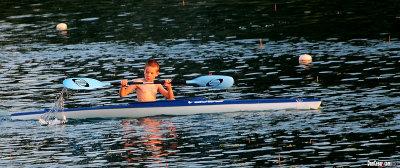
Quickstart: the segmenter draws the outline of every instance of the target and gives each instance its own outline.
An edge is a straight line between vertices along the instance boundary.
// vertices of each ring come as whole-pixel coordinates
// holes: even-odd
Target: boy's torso
[[[139,102],[152,101],[156,101],[156,97],[158,90],[158,88],[160,84],[145,84],[143,85],[137,85],[136,91],[138,100]],[[138,82],[143,82],[143,80],[134,80]]]

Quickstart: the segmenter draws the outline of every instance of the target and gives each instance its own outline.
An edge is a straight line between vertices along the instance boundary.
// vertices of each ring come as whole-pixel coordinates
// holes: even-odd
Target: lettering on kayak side
[[[188,101],[188,104],[192,104],[192,103],[197,104],[204,103],[202,104],[207,103],[221,103],[225,101],[221,100],[214,100],[216,101],[212,100],[208,100],[210,101]]]

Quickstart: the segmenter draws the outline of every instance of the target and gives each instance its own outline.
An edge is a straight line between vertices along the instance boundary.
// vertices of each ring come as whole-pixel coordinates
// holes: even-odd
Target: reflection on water
[[[362,123],[368,120],[342,122],[341,118],[318,112],[278,112],[237,113],[196,115],[191,116],[135,119],[118,121],[99,120],[76,121],[69,125],[53,127],[38,127],[34,122],[10,122],[6,124],[15,124],[2,128],[7,128],[2,135],[1,164],[11,166],[15,165],[46,164],[55,166],[59,164],[66,165],[73,165],[80,164],[92,166],[137,166],[188,167],[213,165],[226,166],[274,166],[279,165],[279,159],[282,166],[294,165],[327,166],[363,165],[371,158],[385,160],[397,159],[397,151],[392,148],[396,144],[398,124],[388,129],[378,126],[372,129],[365,127],[369,123]],[[16,127],[15,123],[22,125]],[[23,134],[22,138],[17,134]]]
[[[305,1],[276,2],[268,1],[185,1],[185,6],[179,1],[164,2],[146,1],[52,1],[46,2],[34,1],[1,1],[0,18],[0,141],[0,167],[27,167],[32,166],[57,167],[72,166],[95,167],[217,167],[260,167],[283,166],[330,167],[365,166],[368,161],[399,161],[399,106],[400,64],[399,23],[399,4],[394,1],[377,2]],[[143,77],[144,61],[150,58],[157,58],[161,65],[160,78],[188,79],[211,73],[232,76],[235,80],[235,87],[227,90],[209,89],[190,86],[173,86],[176,98],[203,96],[214,99],[295,98],[322,98],[323,102],[320,111],[274,111],[238,112],[231,113],[133,119],[73,120],[66,125],[42,126],[36,121],[10,121],[8,113],[26,111],[34,111],[52,107],[54,98],[62,89],[62,81],[68,77],[87,77],[105,81],[113,81]],[[103,89],[88,91],[69,91],[69,97],[65,99],[65,108],[123,104],[135,100],[134,95],[120,100],[116,86]],[[312,62],[308,64],[299,64],[300,54],[311,54]],[[55,26],[63,21],[68,24],[68,31],[57,31]]]
[[[175,132],[176,129],[173,125],[172,121],[168,120],[160,120],[152,118],[143,118],[145,119],[133,120],[125,120],[122,122],[123,128],[126,132],[124,134],[123,139],[125,139],[124,149],[128,152],[124,153],[121,157],[126,159],[130,163],[140,163],[144,160],[151,160],[156,163],[163,163],[162,157],[170,155],[176,151],[177,143],[173,143],[177,140],[177,135]],[[110,162],[117,161],[111,158]]]

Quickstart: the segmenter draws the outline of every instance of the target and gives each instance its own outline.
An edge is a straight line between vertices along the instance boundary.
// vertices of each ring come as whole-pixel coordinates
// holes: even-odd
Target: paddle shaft
[[[200,86],[204,87],[221,88],[227,88],[231,87],[234,83],[234,81],[232,77],[220,75],[207,75],[209,76],[204,76],[198,77],[192,80],[175,80],[171,81],[171,84],[178,84],[176,85],[183,84],[187,84]],[[108,85],[120,86],[121,82],[118,81],[114,82],[102,82],[94,79],[88,78],[68,78],[63,81],[63,85],[68,88],[71,89],[79,89],[90,90],[92,89],[101,88]],[[163,84],[165,83],[164,79],[159,81],[149,82],[128,82],[129,85],[152,84]]]
[[[165,83],[164,79],[163,81],[154,80],[156,81],[150,82],[128,82],[129,85],[147,84],[163,84]],[[177,80],[175,81],[171,81],[171,84],[187,84],[186,80]],[[121,85],[121,82],[111,82],[113,83],[109,83],[112,85]]]

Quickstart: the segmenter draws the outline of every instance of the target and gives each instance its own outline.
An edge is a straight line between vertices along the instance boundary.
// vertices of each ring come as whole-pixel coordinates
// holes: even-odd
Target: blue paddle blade
[[[219,75],[211,75],[207,76],[203,76],[196,78],[195,79],[186,81],[187,84],[194,84],[205,87],[220,88],[228,88],[232,87],[234,83],[234,79],[233,78],[229,76]]]
[[[63,81],[63,85],[67,88],[71,89],[88,90],[99,88],[106,86],[111,84],[107,82],[101,82],[97,80],[89,78],[68,78]]]

